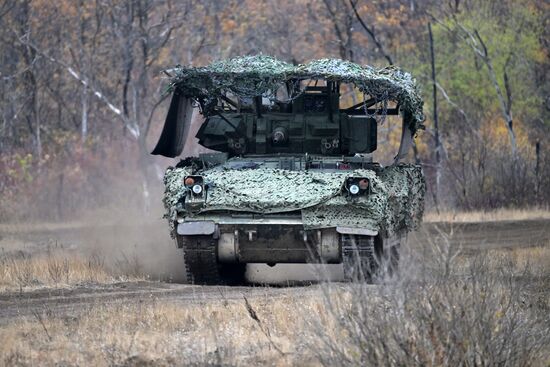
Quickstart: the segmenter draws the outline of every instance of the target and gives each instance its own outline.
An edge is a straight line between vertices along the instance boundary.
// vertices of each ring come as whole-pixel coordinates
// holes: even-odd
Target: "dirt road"
[[[223,302],[237,300],[260,298],[267,299],[284,295],[293,294],[305,295],[318,291],[318,286],[296,286],[291,288],[277,287],[264,287],[242,286],[237,287],[217,286],[200,286],[150,281],[119,283],[104,285],[84,285],[69,289],[53,289],[19,292],[0,293],[0,325],[20,316],[32,316],[36,313],[43,313],[70,316],[74,314],[81,313],[83,309],[97,305],[132,302],[133,303],[157,301],[169,301],[173,303],[198,304],[209,302]]]
[[[453,247],[460,247],[466,252],[474,251],[498,249],[509,249],[521,247],[530,247],[550,245],[550,219],[531,219],[533,220],[511,221],[479,222],[465,223],[449,223],[445,222],[433,223],[425,223],[420,230],[411,234],[410,237],[411,245],[420,245],[440,236],[446,238]]]
[[[139,302],[145,300],[167,300],[184,303],[219,302],[238,299],[260,297],[277,297],[290,294],[303,294],[318,292],[318,286],[280,287],[230,287],[214,286],[210,287],[168,283],[159,281],[120,283],[104,285],[84,284],[78,287],[69,289],[42,290],[6,293],[0,293],[0,324],[18,316],[31,316],[37,312],[52,312],[65,315],[88,306],[118,302]],[[447,223],[428,223],[419,231],[410,235],[410,247],[420,246],[443,234],[452,246],[459,246],[467,253],[489,249],[511,249],[519,247],[542,246],[550,246],[550,220],[526,220],[519,222],[509,221],[455,224]],[[74,251],[89,249],[91,243],[98,244],[102,236],[114,241],[124,232],[132,233],[133,238],[143,232],[154,233],[160,232],[158,226],[147,228],[118,227],[90,228],[85,226],[80,228],[42,228],[25,231],[18,229],[0,231],[1,247],[6,251],[16,251],[15,247],[11,248],[7,245],[16,240],[25,245],[26,251],[36,250],[53,242],[67,244]],[[257,265],[249,268],[249,273],[256,273],[256,280],[262,281],[277,273],[287,273],[286,269]],[[175,261],[179,265],[181,260],[178,254]],[[142,246],[155,246],[148,241]],[[305,273],[296,272],[298,278]]]

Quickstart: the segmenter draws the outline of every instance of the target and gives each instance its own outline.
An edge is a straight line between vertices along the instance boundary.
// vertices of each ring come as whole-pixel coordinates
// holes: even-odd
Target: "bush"
[[[313,333],[311,347],[323,365],[355,365],[423,366],[456,365],[471,366],[490,365],[509,366],[543,364],[550,341],[550,319],[547,293],[544,301],[536,303],[530,295],[533,285],[539,284],[548,293],[544,282],[548,275],[548,268],[520,266],[508,256],[498,257],[484,255],[468,258],[459,255],[443,240],[429,244],[420,257],[413,259],[401,269],[400,279],[380,286],[355,284],[348,289],[331,285],[325,286],[325,308],[330,317],[316,317],[309,320]]]

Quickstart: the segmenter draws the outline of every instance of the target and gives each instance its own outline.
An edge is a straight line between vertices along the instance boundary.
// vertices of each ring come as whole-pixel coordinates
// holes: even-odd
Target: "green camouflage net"
[[[335,59],[323,59],[313,61],[307,64],[293,65],[269,56],[247,56],[216,62],[204,67],[186,67],[178,66],[170,71],[174,74],[169,86],[169,91],[175,90],[190,98],[199,98],[209,101],[205,106],[215,106],[214,100],[228,93],[244,98],[263,96],[273,99],[275,91],[284,83],[298,80],[317,79],[322,79],[353,84],[362,92],[379,102],[396,101],[400,107],[400,113],[410,116],[409,125],[413,133],[418,129],[423,128],[423,103],[418,86],[410,74],[402,71],[394,66],[378,69],[368,66],[363,66],[347,61]],[[210,111],[203,111],[207,116]]]
[[[269,168],[247,169],[227,169],[222,166],[213,169],[195,172],[204,177],[207,187],[207,199],[200,213],[224,210],[268,214],[301,210],[303,223],[306,229],[324,228],[342,226],[382,231],[392,234],[403,230],[410,231],[418,225],[422,217],[425,186],[421,168],[414,165],[398,165],[385,168],[378,175],[372,170],[357,170],[350,172],[291,171]],[[178,213],[190,216],[198,213],[186,213],[182,202],[187,190],[182,183],[185,176],[191,173],[185,168],[172,168],[167,170],[165,177],[166,188],[164,202],[172,231]],[[352,199],[343,195],[343,184],[346,177],[368,177],[372,191],[367,195]]]

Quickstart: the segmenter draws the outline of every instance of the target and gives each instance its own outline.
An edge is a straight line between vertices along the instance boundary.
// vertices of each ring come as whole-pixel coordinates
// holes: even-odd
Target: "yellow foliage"
[[[482,121],[480,125],[480,134],[484,139],[490,150],[499,151],[510,151],[511,147],[509,132],[505,120],[500,116],[496,115],[491,118]],[[518,151],[523,154],[528,154],[532,150],[527,129],[524,123],[520,119],[515,119],[513,123],[513,130],[515,134]]]

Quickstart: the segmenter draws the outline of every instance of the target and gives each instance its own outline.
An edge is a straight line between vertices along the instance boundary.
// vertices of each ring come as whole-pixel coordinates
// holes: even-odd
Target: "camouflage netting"
[[[401,112],[411,116],[409,123],[413,133],[418,129],[423,127],[423,103],[418,86],[410,74],[402,71],[395,66],[379,69],[368,66],[363,66],[347,61],[335,59],[323,59],[313,61],[307,64],[293,65],[276,59],[272,57],[259,55],[261,56],[247,56],[216,62],[204,67],[186,67],[178,66],[170,71],[174,73],[170,86],[169,91],[176,90],[187,97],[201,99],[208,101],[205,105],[213,106],[218,97],[230,93],[242,98],[261,96],[275,99],[274,92],[284,83],[297,80],[318,79],[324,79],[352,84],[365,94],[380,102],[395,101],[399,104]],[[208,114],[209,110],[202,112]]]
[[[425,183],[420,166],[404,164],[385,168],[375,180],[371,179],[372,191],[370,195],[354,200],[349,200],[343,195],[335,196],[329,200],[318,205],[302,209],[302,217],[306,228],[322,228],[331,227],[335,225],[348,227],[363,228],[385,232],[389,235],[403,230],[409,231],[418,227],[423,215],[423,203],[425,192]]]
[[[195,173],[203,176],[208,187],[206,203],[201,213],[222,210],[239,211],[268,214],[301,210],[305,229],[325,228],[339,226],[362,228],[386,232],[390,234],[403,230],[409,231],[417,226],[421,220],[423,208],[422,201],[426,190],[420,166],[410,165],[388,166],[378,175],[372,170],[356,170],[352,172],[334,172],[290,171],[266,168],[236,170],[220,167]],[[164,201],[170,225],[173,226],[178,213],[193,215],[186,213],[181,199],[186,195],[186,189],[182,183],[183,178],[191,172],[184,168],[174,168],[167,171],[165,177],[166,191]],[[346,177],[368,177],[371,187],[371,194],[350,200],[342,194],[342,186]]]

